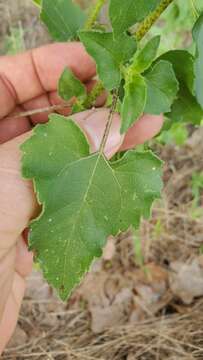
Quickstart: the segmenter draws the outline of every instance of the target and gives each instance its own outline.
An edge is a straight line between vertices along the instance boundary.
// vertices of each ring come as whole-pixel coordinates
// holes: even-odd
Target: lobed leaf
[[[172,105],[176,97],[178,90],[178,83],[171,63],[164,60],[158,60],[150,67],[156,56],[160,40],[160,36],[158,36],[151,39],[141,51],[135,54],[131,64],[125,71],[125,81],[123,102],[121,108],[121,114],[122,120],[121,133],[125,133],[141,115],[145,112],[153,114],[159,114],[170,111]]]
[[[35,252],[37,260],[40,264],[46,278],[58,291],[64,301],[88,269],[95,257],[100,256],[107,237],[111,235],[116,235],[119,231],[128,229],[131,225],[137,227],[141,216],[149,216],[151,205],[154,198],[159,197],[162,185],[161,178],[161,163],[151,152],[139,153],[132,151],[128,152],[119,162],[109,163],[102,154],[98,153],[90,155],[87,140],[78,127],[70,120],[58,115],[52,115],[48,124],[36,126],[33,136],[22,145],[23,156],[22,169],[23,176],[28,179],[33,179],[39,203],[43,205],[43,209],[41,215],[31,223],[29,243],[31,249]]]
[[[80,31],[79,34],[80,39],[85,46],[88,53],[93,57],[96,62],[98,74],[106,89],[111,90],[118,87],[120,83],[121,79],[121,65],[125,63],[132,57],[136,50],[136,42],[130,37],[123,33],[118,39],[114,39],[113,33],[108,33],[97,31]]]

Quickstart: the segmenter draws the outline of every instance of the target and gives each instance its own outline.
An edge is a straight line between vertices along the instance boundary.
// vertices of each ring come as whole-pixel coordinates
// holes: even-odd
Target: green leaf
[[[132,57],[136,50],[136,42],[130,37],[123,33],[119,38],[115,39],[114,40],[113,33],[108,33],[96,31],[80,31],[79,34],[80,39],[85,46],[87,51],[94,59],[96,61],[98,74],[105,87],[109,90],[111,90],[118,87],[121,80],[121,65],[125,63]]]
[[[200,125],[201,122],[203,118],[203,111],[198,103],[196,99],[190,92],[186,86],[182,86],[178,93],[177,98],[174,102],[169,113],[165,115],[175,122],[186,122],[191,123],[195,125]]]
[[[126,83],[124,88],[125,90],[125,94],[122,105],[121,110],[122,124],[121,129],[121,133],[125,133],[142,114],[144,110],[146,103],[147,89],[146,85],[145,80],[141,75],[137,73],[136,75],[136,73],[129,77],[131,78],[126,80]]]
[[[149,68],[156,57],[160,42],[160,36],[155,36],[149,41],[141,51],[136,53],[133,60],[133,66],[137,71],[137,72],[141,73]]]
[[[128,30],[131,26],[136,24],[136,23],[141,21],[160,4],[160,0],[111,0],[109,10],[110,18],[113,29],[116,36],[123,33]]]
[[[179,83],[180,88],[183,83],[193,95],[194,93],[194,82],[195,78],[194,69],[194,58],[192,54],[185,50],[173,50],[167,52],[160,56],[157,60],[164,60],[170,62],[173,66],[174,71]]]
[[[79,160],[81,157],[85,157],[89,152],[89,146],[86,139],[80,129],[71,121],[67,121],[67,118],[55,114],[49,116],[50,122],[44,125],[37,125],[34,129],[34,135],[21,147],[25,155],[23,159],[23,175],[26,179],[31,175],[32,178],[36,178],[40,173],[40,178],[48,179],[55,176],[70,162]],[[44,149],[41,151],[39,155],[39,149]],[[33,148],[38,151],[33,152]]]
[[[195,64],[195,91],[198,102],[201,106],[203,110],[203,14],[202,14],[197,21],[194,27],[193,32],[193,36],[196,43],[197,49]]]
[[[154,64],[154,66],[145,74],[145,78],[147,86],[147,100],[145,110],[146,113],[155,114],[159,114],[171,111],[170,110],[171,106],[175,99],[179,88],[178,86],[178,82],[175,75],[172,64],[166,61],[162,60]]]
[[[168,117],[174,121],[189,122],[195,124],[199,124],[203,118],[203,111],[194,96],[194,83],[195,79],[194,68],[194,58],[188,51],[182,50],[173,50],[175,51],[170,51],[162,55],[159,59],[165,60],[170,62],[173,66],[176,76],[179,82],[179,91],[177,97],[172,106],[170,113],[167,114]]]
[[[102,253],[102,249],[109,235],[115,235],[122,230],[126,230],[132,225],[137,227],[141,216],[149,217],[153,199],[160,196],[160,190],[162,186],[161,177],[161,163],[151,152],[141,153],[134,151],[128,152],[120,161],[113,163],[108,162],[101,153],[90,155],[88,143],[79,128],[72,121],[58,115],[52,115],[48,124],[36,126],[33,136],[22,145],[23,157],[23,166],[22,171],[24,178],[33,179],[39,203],[43,205],[42,213],[36,220],[32,221],[29,242],[30,248],[34,251],[46,278],[58,291],[62,299],[66,299],[76,285],[80,282],[83,275],[89,268],[92,261]]]
[[[125,231],[132,225],[135,229],[139,227],[140,217],[149,218],[151,210],[151,206],[154,200],[160,197],[160,192],[163,186],[161,178],[162,178],[162,162],[150,151],[139,152],[132,150],[126,153],[121,159],[111,165],[121,189],[121,210],[119,216],[119,231]]]
[[[42,0],[33,0],[33,1],[36,5],[41,6]]]
[[[70,0],[42,0],[41,20],[45,23],[50,33],[54,40],[63,42],[68,40],[77,39],[77,31],[83,27],[86,17],[84,13],[77,4],[74,3]]]
[[[58,88],[58,92],[61,98],[67,101],[74,97],[76,97],[81,100],[84,100],[86,97],[86,89],[83,83],[77,78],[75,76],[71,70],[67,68],[66,68],[62,74],[59,80]]]

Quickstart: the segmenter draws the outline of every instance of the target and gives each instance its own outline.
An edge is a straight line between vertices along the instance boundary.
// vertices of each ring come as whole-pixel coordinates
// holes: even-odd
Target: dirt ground
[[[191,128],[190,136],[185,145],[180,148],[170,145],[164,146],[153,144],[155,151],[165,161],[164,172],[165,186],[162,199],[154,204],[151,221],[143,221],[136,238],[129,232],[120,236],[116,239],[110,238],[104,251],[103,258],[95,263],[80,287],[76,290],[67,304],[62,304],[35,269],[28,281],[27,290],[16,331],[2,358],[8,360],[34,359],[79,360],[186,360],[203,359],[203,215],[200,210],[203,203],[203,198],[200,193],[198,208],[194,209],[191,182],[194,173],[203,171],[203,128],[197,129]],[[26,48],[49,42],[49,37],[37,19],[37,11],[28,0],[6,0],[0,0],[0,50],[4,50],[4,40],[11,26],[18,26],[20,20],[24,31],[24,36]]]

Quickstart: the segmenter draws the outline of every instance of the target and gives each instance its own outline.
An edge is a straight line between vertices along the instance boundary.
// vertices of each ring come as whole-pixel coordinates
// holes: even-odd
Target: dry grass
[[[37,321],[35,313],[33,314],[34,322],[32,322],[32,327],[45,328],[41,332],[41,336],[32,336],[27,344],[19,344],[19,346],[6,352],[2,359],[32,359],[83,360],[119,360],[124,359],[131,360],[135,359],[154,360],[172,359],[176,360],[203,359],[203,302],[199,301],[188,313],[181,315],[176,314],[169,316],[160,315],[159,317],[141,322],[137,324],[114,327],[107,330],[103,333],[96,336],[91,333],[89,326],[89,317],[87,311],[67,311],[61,314],[61,320],[59,320],[59,314],[52,314],[55,318],[55,325],[46,329],[42,322],[42,318],[47,315],[40,312]],[[38,304],[31,303],[32,312],[37,311]],[[23,316],[30,315],[26,322],[31,319],[31,312]]]

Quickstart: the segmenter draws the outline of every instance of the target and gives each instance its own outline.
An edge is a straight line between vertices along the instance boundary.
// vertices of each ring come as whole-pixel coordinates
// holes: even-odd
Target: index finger
[[[32,99],[38,97],[47,92],[53,91],[57,89],[57,85],[60,75],[67,65],[81,81],[85,82],[92,78],[95,75],[96,71],[95,63],[86,52],[82,44],[74,42],[72,43],[58,43],[45,46],[14,56],[4,56],[0,58],[0,91],[1,95],[0,100],[0,118],[4,117],[10,113],[16,106]]]

